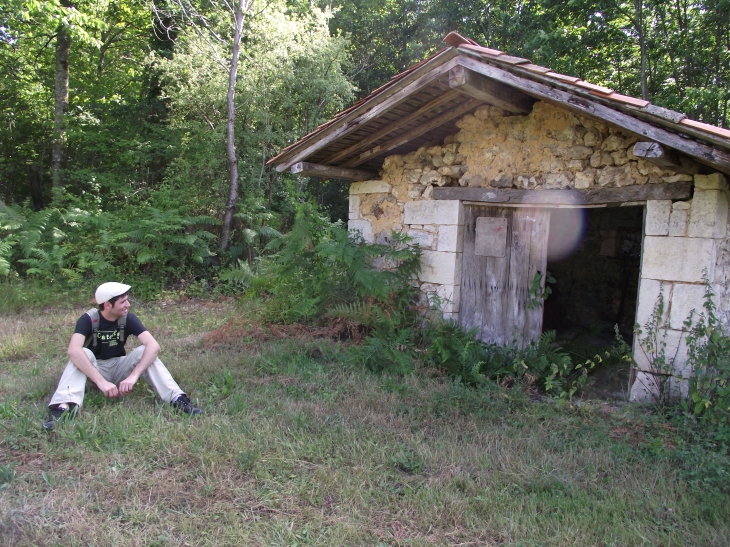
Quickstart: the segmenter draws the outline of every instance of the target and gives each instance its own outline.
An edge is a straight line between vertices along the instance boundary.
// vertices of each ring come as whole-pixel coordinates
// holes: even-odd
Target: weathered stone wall
[[[394,186],[394,196],[400,201],[430,198],[433,185],[535,189],[549,189],[609,187],[692,180],[692,176],[677,174],[632,155],[631,148],[637,139],[615,129],[543,102],[537,102],[529,116],[513,115],[494,107],[484,106],[457,122],[460,131],[441,145],[423,148],[407,155],[387,158],[383,167],[383,179]]]
[[[730,236],[730,216],[726,230],[726,237],[721,240],[717,240],[716,262],[713,288],[716,296],[717,316],[720,321],[727,332],[730,332]]]
[[[447,317],[458,318],[462,264],[463,208],[460,201],[432,201],[433,186],[458,186],[536,189],[612,187],[693,180],[693,176],[675,173],[633,156],[631,150],[636,139],[617,129],[539,101],[529,115],[513,115],[494,107],[484,106],[457,122],[460,131],[440,144],[423,148],[403,156],[395,155],[385,159],[380,179],[351,184],[349,227],[361,231],[366,241],[385,241],[392,230],[405,231],[424,248],[422,275],[416,282],[425,294],[437,294],[445,302],[444,311]],[[650,316],[661,289],[665,296],[665,314],[670,326],[667,332],[668,355],[674,355],[679,384],[686,391],[686,355],[681,334],[682,323],[692,309],[701,309],[704,296],[703,275],[706,271],[717,295],[720,317],[726,326],[730,326],[730,243],[727,239],[728,207],[726,182],[720,174],[694,176],[695,192],[692,200],[683,202],[651,201],[647,203],[636,321],[643,326]],[[650,367],[635,339],[634,353],[640,367],[632,392],[632,399],[649,397],[645,373]]]
[[[366,242],[386,243],[392,230],[405,232],[422,247],[421,273],[415,281],[426,297],[438,296],[445,317],[458,318],[458,312],[461,278],[461,255],[463,244],[463,207],[459,201],[410,200],[405,202],[399,199],[399,188],[384,181],[369,181],[351,184],[350,193],[349,230],[359,230]]]
[[[631,393],[632,400],[645,400],[651,398],[656,389],[652,374],[651,353],[642,348],[641,339],[646,337],[645,325],[649,322],[661,293],[664,301],[664,312],[659,320],[668,327],[659,331],[658,342],[666,344],[665,353],[668,362],[672,362],[675,378],[670,387],[674,396],[687,396],[689,372],[687,364],[686,334],[684,323],[692,311],[699,313],[703,311],[706,279],[712,284],[721,321],[728,326],[728,273],[730,266],[727,235],[728,211],[727,183],[720,173],[694,176],[695,188],[692,200],[675,202],[664,200],[647,202],[640,285],[636,321],[645,332],[634,340],[634,357],[639,367]]]

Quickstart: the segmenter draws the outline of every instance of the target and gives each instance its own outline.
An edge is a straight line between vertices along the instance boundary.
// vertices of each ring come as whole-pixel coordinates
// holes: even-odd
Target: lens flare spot
[[[554,262],[566,259],[580,246],[585,229],[586,223],[586,214],[585,209],[553,209],[551,212],[548,245],[548,262]]]

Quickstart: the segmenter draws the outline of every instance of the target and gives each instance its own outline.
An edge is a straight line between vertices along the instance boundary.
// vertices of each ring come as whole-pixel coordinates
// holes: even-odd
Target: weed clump
[[[264,321],[287,323],[321,323],[345,326],[357,343],[348,347],[346,359],[377,373],[406,374],[414,371],[418,366],[427,367],[454,378],[457,382],[472,386],[491,381],[522,384],[546,393],[570,398],[584,385],[588,372],[601,360],[601,356],[578,362],[555,344],[555,332],[546,333],[537,341],[520,348],[516,341],[511,346],[501,347],[478,340],[475,331],[467,331],[454,321],[441,319],[439,298],[425,299],[413,282],[420,269],[421,250],[404,234],[393,232],[386,243],[366,244],[360,236],[350,233],[338,223],[332,223],[307,204],[300,208],[291,232],[274,241],[272,247],[280,249],[252,282],[252,294],[264,298],[262,314]]]

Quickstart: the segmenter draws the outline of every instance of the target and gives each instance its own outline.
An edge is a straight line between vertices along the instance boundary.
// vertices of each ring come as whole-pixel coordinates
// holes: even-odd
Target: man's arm
[[[87,378],[95,383],[105,396],[113,398],[118,396],[119,392],[117,386],[106,380],[96,368],[92,364],[84,351],[85,336],[78,333],[73,333],[67,350],[67,354],[72,362]]]
[[[145,347],[142,357],[128,377],[119,384],[119,391],[120,395],[125,395],[131,391],[134,385],[142,374],[155,360],[160,350],[160,346],[153,336],[147,330],[136,336]]]

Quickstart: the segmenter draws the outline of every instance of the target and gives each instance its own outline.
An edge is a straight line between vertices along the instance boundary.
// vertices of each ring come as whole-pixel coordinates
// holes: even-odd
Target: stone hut
[[[417,282],[426,297],[438,296],[444,315],[478,331],[481,340],[503,344],[534,341],[544,329],[617,324],[630,338],[634,325],[645,327],[661,299],[660,336],[673,367],[674,387],[686,392],[687,380],[684,323],[692,311],[702,312],[707,280],[714,291],[718,318],[730,328],[730,242],[728,238],[728,176],[730,172],[730,132],[648,103],[479,45],[452,32],[444,39],[449,47],[391,79],[388,83],[289,147],[270,161],[278,170],[350,181],[349,228],[360,231],[366,241],[386,242],[392,230],[406,232],[423,248],[422,271]],[[632,375],[631,398],[643,399],[656,389],[655,371],[639,336],[633,336],[634,358],[639,365]],[[548,270],[555,279],[550,298],[544,300]]]

